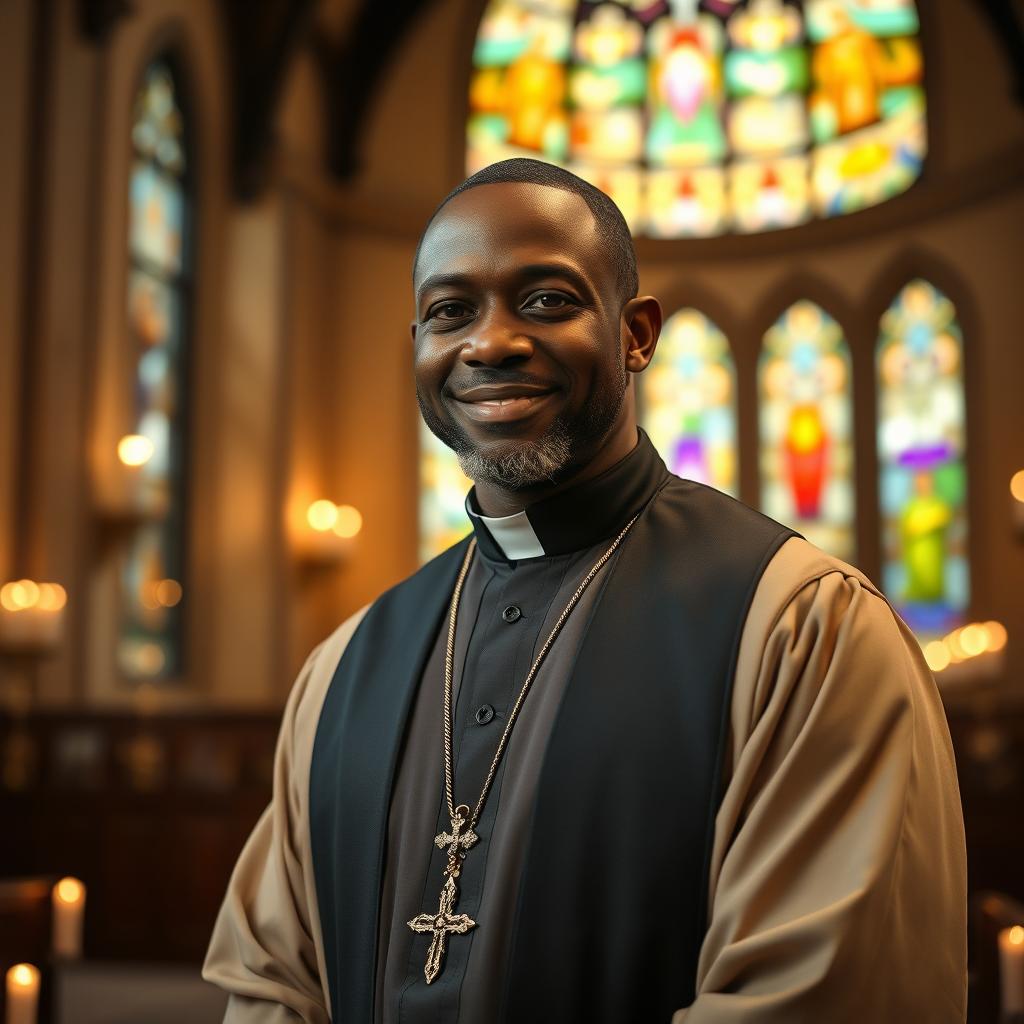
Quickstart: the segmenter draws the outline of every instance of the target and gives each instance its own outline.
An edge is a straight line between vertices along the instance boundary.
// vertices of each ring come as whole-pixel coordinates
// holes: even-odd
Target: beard
[[[571,415],[558,414],[540,437],[522,440],[512,439],[481,449],[449,414],[442,415],[427,402],[417,385],[417,399],[424,421],[432,433],[456,454],[463,472],[476,483],[488,483],[512,492],[525,491],[542,484],[557,484],[572,476],[592,458],[618,419],[628,384],[628,374],[624,367],[616,367],[615,375],[605,379],[602,387],[590,396],[578,413]]]

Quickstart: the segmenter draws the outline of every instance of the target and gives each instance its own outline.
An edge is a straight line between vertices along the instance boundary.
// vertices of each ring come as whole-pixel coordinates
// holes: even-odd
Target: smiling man
[[[718,492],[671,475],[638,425],[633,377],[651,362],[662,322],[658,301],[638,294],[636,259],[625,221],[606,196],[570,173],[527,159],[487,167],[448,195],[423,233],[414,268],[416,392],[426,424],[455,451],[475,486],[466,499],[472,534],[341,626],[308,657],[283,713],[273,799],[240,856],[212,938],[203,976],[230,992],[227,1021],[682,1024],[961,1021],[965,1018],[965,853],[955,768],[939,695],[912,636],[867,579],[774,522]]]

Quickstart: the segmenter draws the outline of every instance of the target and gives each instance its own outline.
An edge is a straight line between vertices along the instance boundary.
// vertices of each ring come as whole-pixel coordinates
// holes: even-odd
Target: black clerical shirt
[[[449,936],[443,970],[429,987],[423,973],[431,935],[413,933],[406,922],[420,913],[437,911],[446,853],[434,845],[434,836],[451,829],[443,787],[442,708],[447,621],[442,625],[423,673],[402,751],[390,808],[378,945],[375,1020],[381,1024],[417,1024],[428,1021],[488,1021],[498,1019],[522,865],[543,754],[577,650],[617,552],[584,593],[543,662],[520,714],[475,831],[480,837],[463,861],[457,912],[469,914],[478,924],[467,934]],[[511,709],[536,656],[574,591],[626,522],[655,492],[667,475],[645,437],[632,452],[603,475],[529,508],[524,516],[488,523],[468,499],[478,547],[465,583],[457,623],[453,692],[455,703],[453,734],[455,802],[475,806]],[[505,555],[537,550],[547,553],[511,559]]]

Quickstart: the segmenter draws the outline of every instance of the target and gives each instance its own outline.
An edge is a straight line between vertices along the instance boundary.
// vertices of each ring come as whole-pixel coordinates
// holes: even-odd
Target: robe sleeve
[[[672,1024],[795,1024],[801,1022],[900,1024],[909,1021],[949,1024],[966,1020],[966,852],[953,750],[938,690],[914,637],[865,577],[798,538],[782,546],[761,579],[741,640],[732,701],[728,782],[717,817],[709,883],[709,924],[699,961],[695,1002],[673,1015]]]
[[[349,619],[311,653],[296,678],[284,710],[275,755],[272,800],[256,824],[237,861],[217,918],[202,971],[203,978],[229,992],[225,1024],[284,1024],[290,1022],[329,1024],[330,1012],[309,834],[308,793],[313,742],[323,702],[337,663],[363,612]]]

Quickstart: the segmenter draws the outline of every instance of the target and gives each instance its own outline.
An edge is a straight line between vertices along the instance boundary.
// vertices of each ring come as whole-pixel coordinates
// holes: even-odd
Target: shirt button
[[[475,714],[475,718],[478,724],[485,725],[491,721],[495,715],[494,709],[491,705],[485,704],[478,709]]]
[[[510,624],[516,622],[522,615],[520,608],[514,605],[510,605],[503,610],[502,615],[505,622]]]

